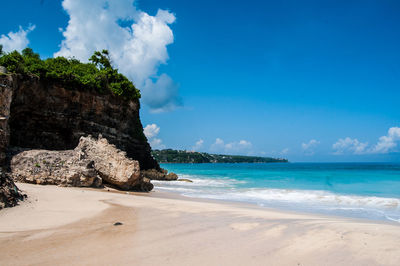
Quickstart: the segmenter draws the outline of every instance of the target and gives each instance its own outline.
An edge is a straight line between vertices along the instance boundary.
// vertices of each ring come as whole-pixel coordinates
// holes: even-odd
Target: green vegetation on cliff
[[[60,83],[68,89],[82,89],[95,90],[103,94],[109,90],[114,94],[122,97],[126,99],[140,99],[140,92],[127,78],[112,67],[110,60],[108,51],[104,50],[101,52],[95,52],[89,60],[91,63],[83,63],[76,59],[69,59],[62,57],[50,58],[42,60],[39,55],[29,48],[23,49],[22,54],[17,51],[6,53],[2,53],[0,46],[0,66],[6,67],[10,73],[27,74],[32,74],[38,76],[42,80],[49,82],[56,82]]]
[[[246,156],[236,155],[227,155],[211,154],[200,152],[196,152],[180,150],[165,149],[163,150],[152,150],[152,156],[160,163],[267,163],[288,162],[288,159],[279,159],[267,157]]]

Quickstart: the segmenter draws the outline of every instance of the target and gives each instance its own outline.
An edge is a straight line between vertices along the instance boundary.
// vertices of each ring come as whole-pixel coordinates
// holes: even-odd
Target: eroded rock
[[[178,179],[178,176],[174,173],[168,173],[168,171],[164,169],[161,170],[163,171],[159,171],[155,169],[151,169],[147,170],[141,171],[141,175],[151,180],[158,180],[169,181],[173,181]]]
[[[95,167],[98,173],[105,182],[116,186],[121,189],[128,190],[142,183],[143,179],[140,175],[140,169],[139,162],[128,158],[125,152],[119,150],[113,145],[108,143],[107,139],[99,137],[97,141],[90,136],[88,137],[81,137],[78,145],[74,151],[79,154],[82,159],[88,159],[94,162]]]
[[[11,207],[17,205],[18,201],[23,199],[25,196],[19,190],[14,183],[13,180],[4,173],[0,167],[0,209],[7,207]]]
[[[35,150],[28,150],[20,153],[14,156],[11,162],[11,175],[15,181],[29,183],[47,185],[73,186],[80,187],[98,187],[102,186],[102,182],[94,167],[94,163],[92,160],[85,158],[80,158],[79,153],[73,150],[61,151]]]
[[[126,157],[126,154],[120,150],[103,138],[96,139],[90,137],[81,137],[78,146],[73,150],[58,151],[38,150],[32,150],[24,151],[14,156],[11,161],[11,174],[15,181],[47,185],[48,184],[66,186],[93,187],[100,187],[103,183],[107,183],[124,190],[150,191],[153,187],[149,179],[143,177],[140,173],[139,162]]]

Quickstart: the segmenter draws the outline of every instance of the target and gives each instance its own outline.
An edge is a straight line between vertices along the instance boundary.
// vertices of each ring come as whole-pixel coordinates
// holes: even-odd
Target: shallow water
[[[388,220],[400,222],[400,164],[382,163],[279,163],[275,164],[164,164],[160,166],[178,174],[180,178],[190,178],[194,183],[182,182],[175,182],[153,181],[156,190],[168,191],[178,193],[184,196],[246,202],[268,207],[284,209],[371,219],[378,220]]]

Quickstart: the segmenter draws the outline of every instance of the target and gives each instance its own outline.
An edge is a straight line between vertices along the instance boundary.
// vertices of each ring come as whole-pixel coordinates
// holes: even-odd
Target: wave
[[[163,181],[153,180],[152,183],[159,187],[199,187],[216,188],[220,188],[233,187],[238,184],[244,184],[247,182],[233,179],[226,178],[212,179],[203,179],[195,176],[189,175],[180,175],[179,174],[180,178],[189,179],[193,182],[186,182],[182,181],[178,182]]]
[[[184,182],[153,181],[156,190],[161,190],[175,192],[185,196],[212,199],[253,203],[261,206],[283,208],[302,211],[308,211],[329,214],[337,214],[347,216],[364,218],[388,220],[400,222],[400,199],[396,198],[388,198],[371,196],[349,195],[336,194],[332,192],[320,190],[305,190],[262,188],[242,188],[239,187],[247,182],[228,178],[208,179],[186,175],[181,177],[191,179],[194,183]]]

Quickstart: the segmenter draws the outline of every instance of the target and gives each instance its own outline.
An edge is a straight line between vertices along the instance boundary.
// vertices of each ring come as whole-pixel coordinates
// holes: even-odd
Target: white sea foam
[[[157,186],[155,187],[194,187],[215,188],[221,188],[232,187],[237,184],[241,184],[246,182],[233,179],[225,178],[226,179],[219,178],[221,179],[203,179],[188,175],[180,175],[180,178],[190,179],[193,182],[187,182],[183,181],[179,182],[161,181],[154,180],[151,182]]]
[[[180,193],[185,196],[203,198],[254,203],[263,206],[312,211],[377,219],[387,219],[393,221],[400,222],[400,199],[396,198],[387,198],[370,196],[350,195],[343,195],[321,190],[301,190],[279,189],[257,188],[239,188],[236,186],[244,182],[238,180],[226,178],[222,179],[207,179],[190,176],[181,177],[191,179],[194,183],[184,182],[154,181],[155,189]]]

